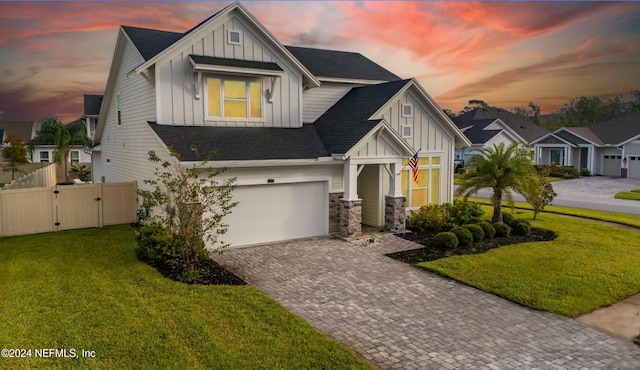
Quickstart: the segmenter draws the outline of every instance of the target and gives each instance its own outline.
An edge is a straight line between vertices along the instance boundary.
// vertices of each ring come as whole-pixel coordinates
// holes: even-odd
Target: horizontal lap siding
[[[259,31],[244,21],[237,14],[233,13],[225,19],[212,24],[211,29],[192,35],[193,41],[168,60],[158,60],[159,98],[159,123],[179,125],[207,125],[245,127],[301,127],[301,114],[300,104],[302,92],[302,75],[293,64],[286,60]],[[264,120],[205,120],[205,109],[206,93],[203,81],[197,81],[198,76],[189,60],[189,54],[212,56],[216,57],[276,63],[285,71],[284,75],[278,78],[275,87],[272,86],[270,77],[262,78],[263,91],[274,89],[272,103],[267,102],[266,92],[263,96]],[[228,29],[238,30],[242,32],[242,45],[231,45],[226,41]],[[207,76],[225,77],[224,75],[202,72],[203,80]],[[199,96],[196,100],[196,80]]]
[[[325,112],[351,90],[355,85],[328,83],[324,83],[319,87],[305,90],[303,94],[303,122],[308,123],[313,123]]]

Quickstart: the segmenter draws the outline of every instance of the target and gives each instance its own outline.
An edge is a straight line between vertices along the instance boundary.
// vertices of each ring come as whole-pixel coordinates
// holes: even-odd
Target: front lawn
[[[251,286],[197,286],[178,283],[162,277],[156,270],[136,259],[134,233],[131,227],[122,225],[97,229],[89,229],[16,237],[0,238],[0,323],[0,342],[2,348],[31,349],[31,358],[0,358],[0,368],[84,368],[107,369],[127,368],[148,369],[168,368],[239,369],[312,368],[372,368],[338,343],[328,338]],[[75,350],[77,358],[35,358],[35,348]],[[95,357],[80,358],[82,349],[95,352]]]
[[[617,193],[614,197],[617,199],[634,200],[639,200],[640,202],[640,189],[635,189],[637,190],[632,190],[628,192],[621,192]]]
[[[588,220],[572,218],[546,213],[539,214],[534,222],[530,211],[519,210],[517,216],[531,220],[532,226],[554,231],[560,236],[554,241],[521,244],[503,247],[476,255],[456,256],[419,264],[419,266],[529,307],[572,317],[576,317],[600,307],[614,303],[640,292],[640,233],[633,230],[626,230]],[[485,210],[488,214],[491,210],[486,206]]]

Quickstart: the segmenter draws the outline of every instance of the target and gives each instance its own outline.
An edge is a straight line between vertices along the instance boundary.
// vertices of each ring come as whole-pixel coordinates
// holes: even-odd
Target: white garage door
[[[220,238],[227,243],[231,243],[231,247],[324,235],[328,234],[328,195],[327,182],[310,182],[302,183],[238,186],[233,193],[234,201],[240,202],[226,218],[225,223],[229,224],[229,231]]]
[[[636,179],[640,179],[640,156],[629,156],[628,159],[628,177],[631,178]]]
[[[619,177],[620,175],[621,162],[622,156],[620,155],[603,155],[603,166],[602,175],[604,176]]]

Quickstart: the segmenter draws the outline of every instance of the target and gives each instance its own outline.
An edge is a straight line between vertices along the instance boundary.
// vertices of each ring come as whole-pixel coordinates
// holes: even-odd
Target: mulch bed
[[[227,270],[212,259],[208,259],[208,260],[201,262],[195,280],[192,284],[201,285],[246,285],[246,282]],[[162,266],[153,266],[157,270],[165,277],[177,281],[181,281],[174,271],[167,268],[163,268]]]
[[[552,231],[543,229],[531,228],[531,235],[525,236],[498,237],[491,239],[485,240],[468,247],[461,247],[451,250],[441,250],[431,246],[431,241],[437,232],[419,234],[415,233],[397,234],[400,237],[423,245],[425,247],[416,249],[392,253],[386,255],[406,263],[413,264],[430,261],[457,255],[478,254],[502,246],[522,243],[548,241],[553,240],[557,238],[557,234]]]

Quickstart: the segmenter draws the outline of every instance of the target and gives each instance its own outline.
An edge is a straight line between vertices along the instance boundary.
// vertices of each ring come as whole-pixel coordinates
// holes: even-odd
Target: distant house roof
[[[310,72],[316,76],[320,77],[344,79],[391,81],[399,80],[401,78],[359,53],[300,47],[290,46],[285,46]]]
[[[0,123],[0,129],[4,130],[7,136],[11,135],[19,138],[25,143],[29,142],[32,138],[33,131],[33,127],[34,123],[29,121],[4,121]]]
[[[281,159],[312,159],[329,156],[313,124],[308,124],[299,129],[283,128],[264,128],[197,126],[178,126],[149,123],[150,127],[154,130],[167,147],[171,147],[179,153],[182,161],[201,161],[191,149],[192,145],[202,153],[217,149],[213,161],[229,160],[258,160]]]
[[[485,128],[495,121],[495,119],[475,120],[470,120],[470,115],[466,116],[460,116],[452,118],[452,120],[463,132],[463,133],[469,140],[473,144],[484,144],[502,131],[503,130],[488,130]]]
[[[465,113],[453,119],[460,128],[461,126],[458,122],[469,125],[477,121],[483,121],[490,119],[492,120],[499,119],[507,125],[511,129],[526,141],[530,143],[550,133],[550,131],[542,127],[527,119],[518,116],[501,108],[488,107],[486,108],[477,108],[471,111]]]
[[[620,144],[639,135],[640,135],[640,111],[634,113],[607,121],[604,122],[590,128],[590,130],[606,144]]]
[[[399,80],[391,82],[354,88],[316,120],[316,128],[328,151],[332,154],[344,154],[379,123],[379,120],[370,120],[368,119],[412,80]]]
[[[592,143],[598,145],[603,145],[604,143],[599,137],[592,132],[590,128],[586,127],[565,127],[560,130],[558,130],[554,133],[559,137],[574,144],[583,144]]]
[[[84,94],[84,116],[98,116],[100,111],[103,95],[96,95]]]

